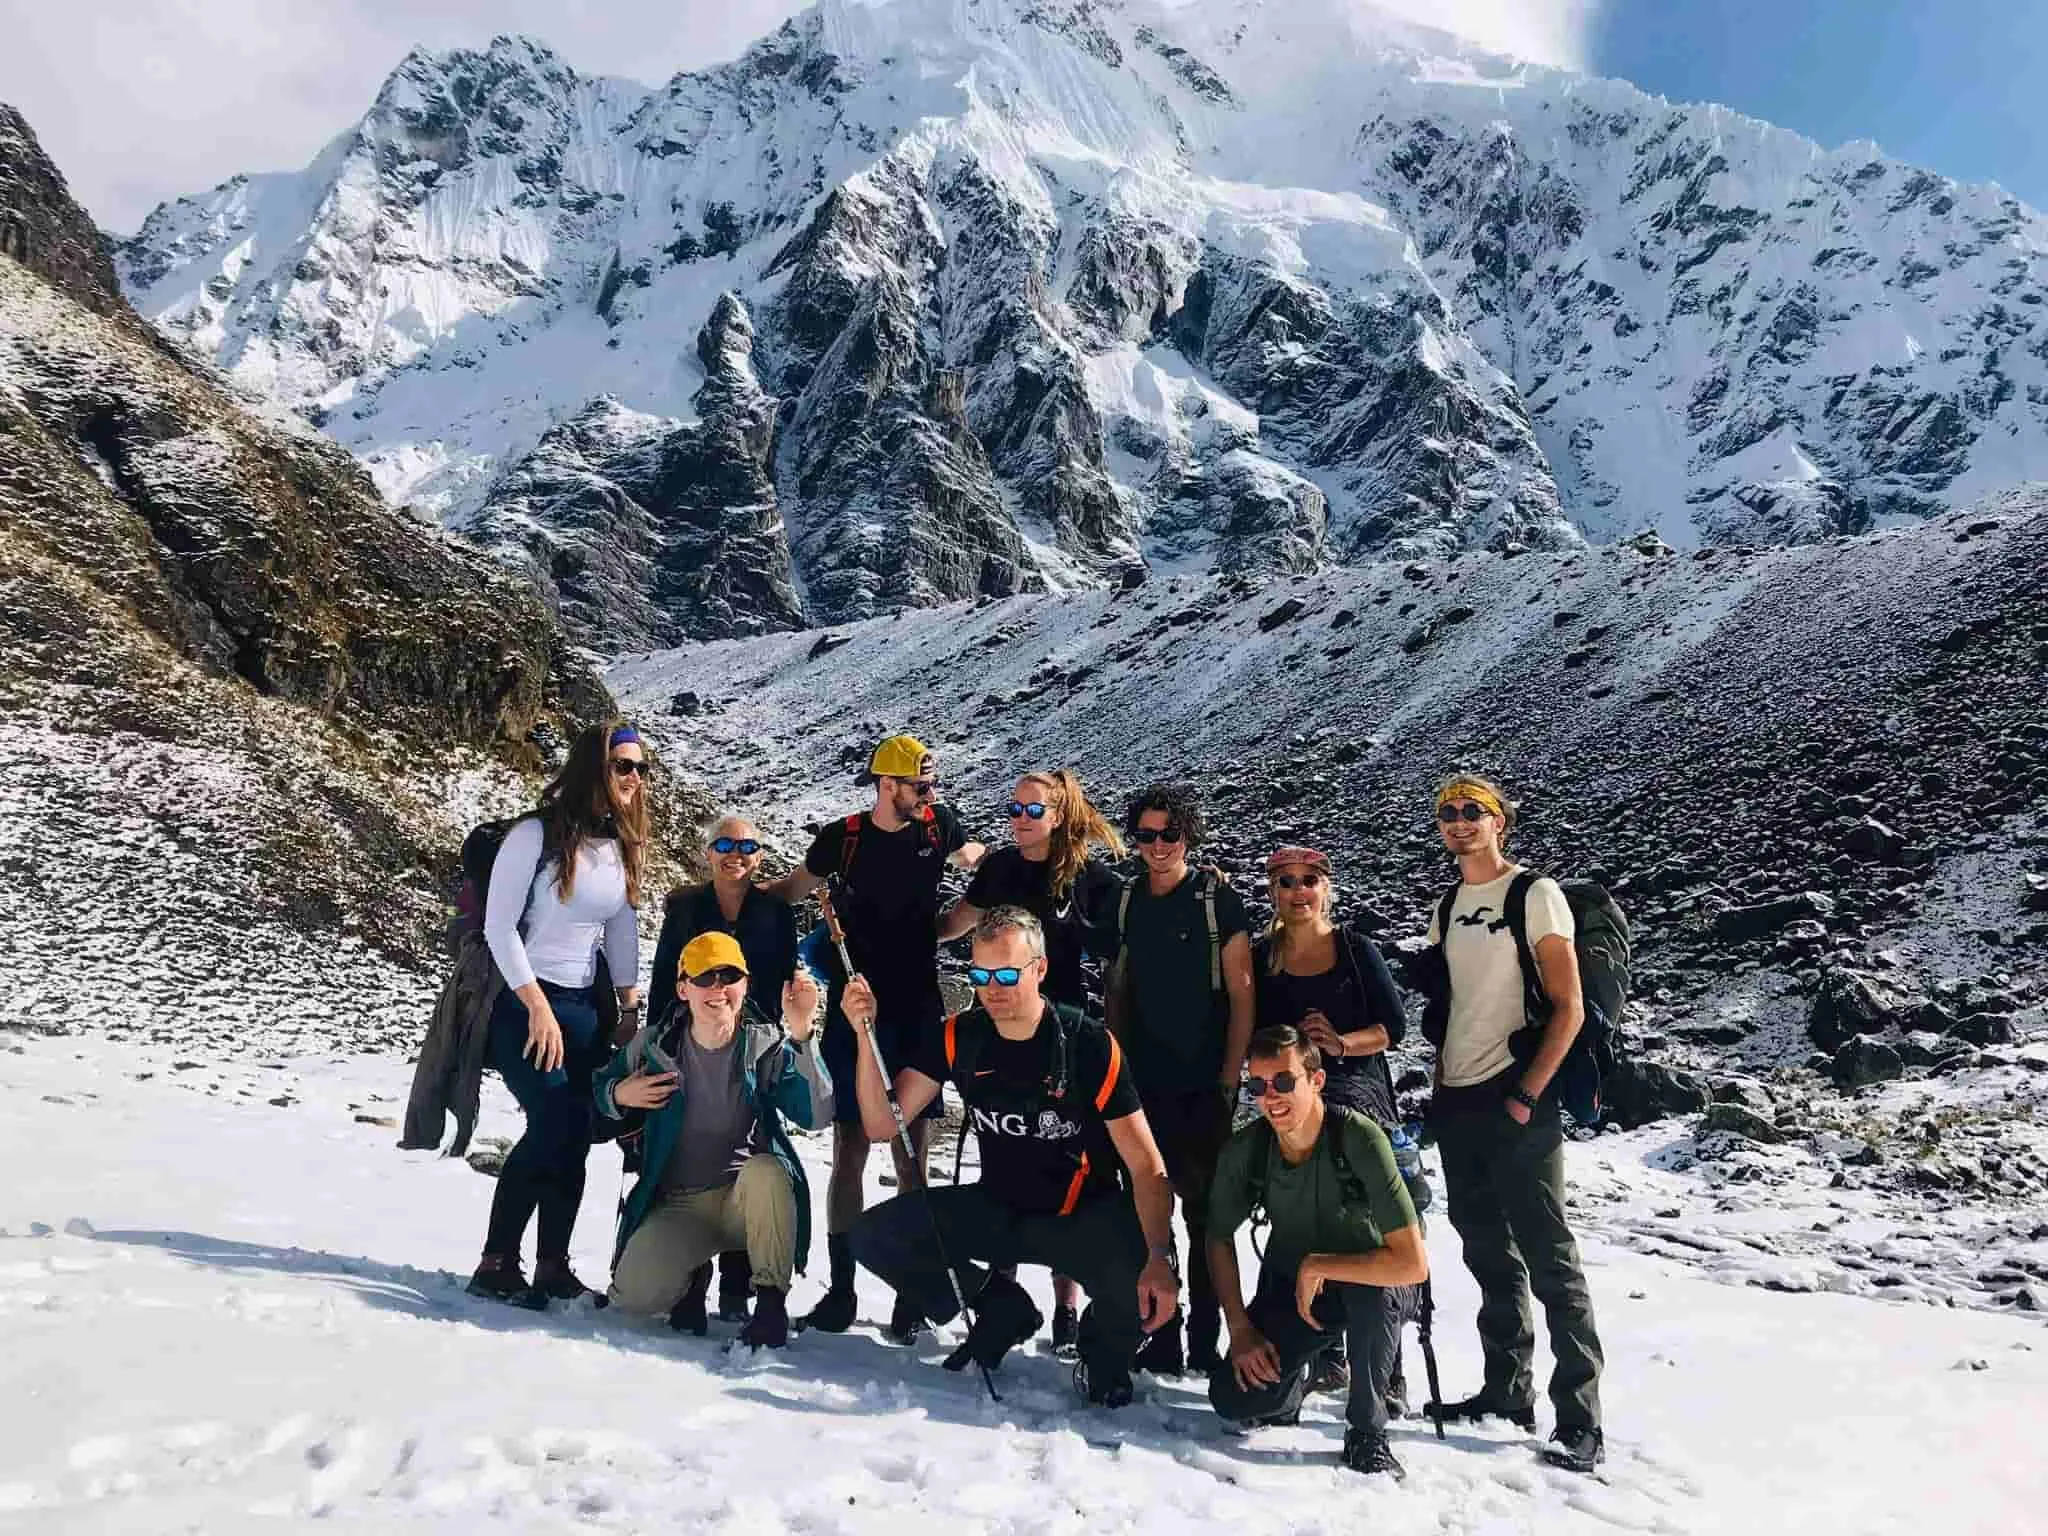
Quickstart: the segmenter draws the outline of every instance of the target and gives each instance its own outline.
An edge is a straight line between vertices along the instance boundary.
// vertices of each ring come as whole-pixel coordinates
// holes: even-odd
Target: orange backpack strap
[[[838,874],[842,888],[848,884],[862,825],[862,813],[856,813],[845,818]]]
[[[945,1057],[949,1073],[953,1071],[956,1065],[957,1047],[957,1029],[958,1013],[948,1014],[944,1022],[944,1041]]]
[[[1120,1078],[1122,1071],[1122,1053],[1115,1036],[1104,1031],[1109,1045],[1109,1062],[1102,1083],[1094,1101],[1095,1108],[1099,1113],[1105,1108]]]

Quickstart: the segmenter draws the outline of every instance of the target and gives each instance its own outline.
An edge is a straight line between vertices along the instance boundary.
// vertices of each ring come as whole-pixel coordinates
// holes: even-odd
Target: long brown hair
[[[609,765],[611,737],[625,722],[615,720],[585,729],[573,742],[561,771],[543,788],[537,813],[543,824],[543,859],[556,861],[555,881],[559,897],[565,902],[572,897],[578,853],[584,840],[615,833],[620,845],[629,905],[639,907],[644,856],[649,835],[648,784],[644,777],[630,805],[622,805],[614,793]]]
[[[1039,784],[1046,790],[1047,802],[1060,812],[1060,823],[1050,832],[1050,890],[1055,901],[1065,898],[1086,863],[1088,846],[1098,843],[1120,859],[1127,851],[1117,830],[1086,797],[1080,778],[1068,768],[1048,772],[1032,771],[1021,776],[1019,781]]]

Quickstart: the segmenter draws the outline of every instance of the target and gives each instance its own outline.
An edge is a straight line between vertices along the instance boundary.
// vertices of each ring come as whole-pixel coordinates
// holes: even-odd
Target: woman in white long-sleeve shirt
[[[507,986],[491,1016],[488,1057],[528,1117],[525,1133],[508,1155],[497,1182],[482,1259],[469,1286],[471,1293],[538,1307],[587,1292],[569,1266],[569,1244],[583,1192],[592,1116],[591,1077],[611,1052],[598,1020],[595,990],[599,952],[603,954],[623,1012],[622,1034],[629,1038],[638,1024],[639,946],[637,912],[648,826],[643,745],[631,726],[594,727],[578,737],[560,774],[544,789],[538,811],[509,828],[493,864],[484,917],[485,938]],[[520,1267],[525,1230],[538,1211],[535,1278],[529,1288]]]

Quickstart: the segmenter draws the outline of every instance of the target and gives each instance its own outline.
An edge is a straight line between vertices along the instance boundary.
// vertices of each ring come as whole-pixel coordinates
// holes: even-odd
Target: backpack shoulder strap
[[[1210,989],[1212,993],[1224,991],[1221,963],[1221,944],[1219,924],[1216,907],[1216,880],[1205,871],[1198,876],[1200,883],[1198,890],[1204,910],[1209,940],[1210,960]]]
[[[1518,960],[1527,993],[1532,1004],[1545,1009],[1548,1005],[1540,975],[1527,934],[1527,907],[1529,891],[1540,877],[1536,872],[1524,869],[1512,881],[1504,899],[1504,916],[1516,946]]]
[[[927,804],[919,813],[920,820],[925,840],[934,852],[941,851],[942,839],[935,809]]]
[[[1132,875],[1123,880],[1117,911],[1116,928],[1116,936],[1120,947],[1126,934],[1128,912],[1137,882],[1145,876],[1140,875]]]
[[[944,1054],[949,1072],[958,1072],[958,1022],[960,1015],[956,1012],[946,1015],[943,1026]]]
[[[864,819],[864,813],[854,813],[846,818],[844,823],[838,875],[842,887],[848,885]]]
[[[1258,1144],[1249,1161],[1249,1188],[1251,1210],[1255,1221],[1263,1215],[1270,1178],[1270,1164],[1277,1147],[1277,1138],[1270,1125],[1262,1116],[1255,1131]]]
[[[1454,883],[1440,899],[1437,912],[1437,945],[1441,949],[1446,943],[1453,910],[1461,887],[1461,883]]]

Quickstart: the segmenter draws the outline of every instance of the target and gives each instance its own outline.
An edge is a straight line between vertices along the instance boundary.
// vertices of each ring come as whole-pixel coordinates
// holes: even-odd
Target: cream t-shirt
[[[1523,868],[1516,865],[1498,879],[1482,885],[1461,884],[1452,907],[1450,931],[1444,946],[1451,982],[1451,1004],[1441,1060],[1441,1082],[1448,1087],[1471,1086],[1493,1078],[1513,1064],[1508,1038],[1525,1024],[1524,984],[1514,941],[1506,921],[1504,904],[1510,884]],[[1538,878],[1527,893],[1526,928],[1531,951],[1546,936],[1575,937],[1574,919],[1559,884],[1549,878]],[[1438,925],[1433,912],[1428,936],[1431,943],[1438,941]]]

